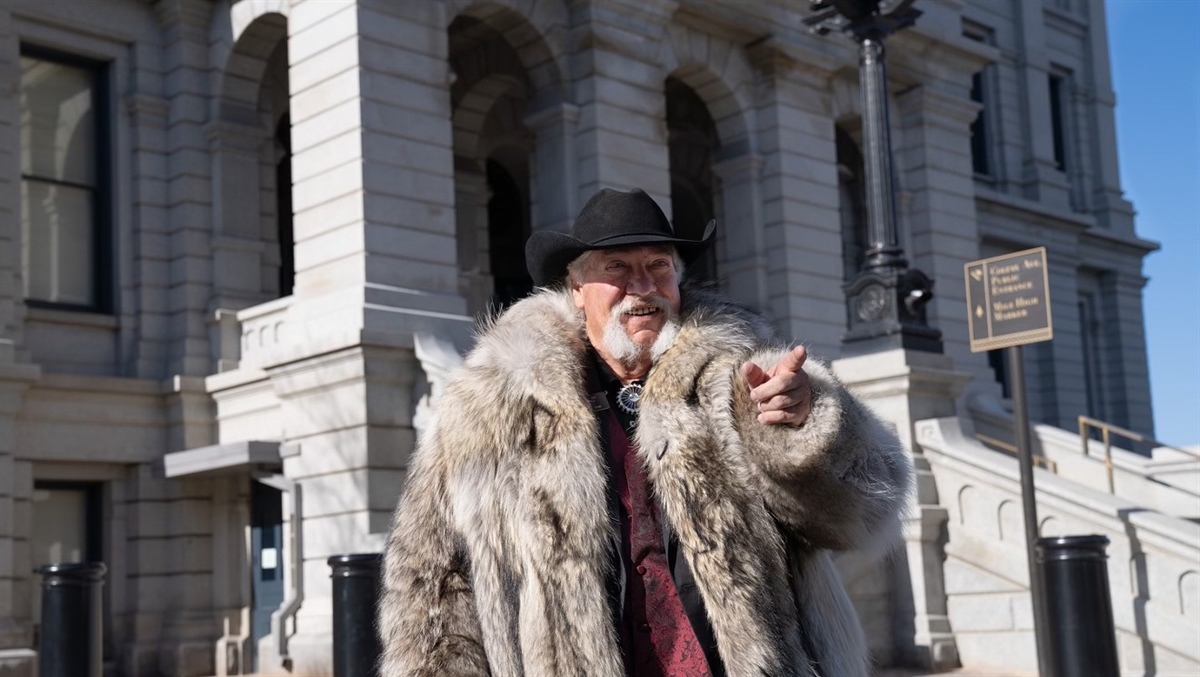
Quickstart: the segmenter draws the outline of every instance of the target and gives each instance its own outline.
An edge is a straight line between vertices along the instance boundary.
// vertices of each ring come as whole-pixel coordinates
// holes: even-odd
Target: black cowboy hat
[[[715,219],[709,221],[701,238],[694,240],[677,237],[670,223],[653,199],[640,189],[624,192],[604,188],[594,195],[583,207],[568,234],[552,231],[536,231],[525,244],[527,267],[535,285],[546,286],[559,282],[566,276],[568,264],[586,251],[650,244],[672,244],[686,264],[690,263],[706,248],[715,229]]]

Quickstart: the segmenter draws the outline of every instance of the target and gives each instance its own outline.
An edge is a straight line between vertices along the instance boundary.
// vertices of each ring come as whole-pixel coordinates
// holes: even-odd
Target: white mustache
[[[670,304],[665,297],[656,295],[643,298],[626,298],[617,306],[612,310],[612,317],[616,319],[623,315],[629,314],[633,312],[642,311],[651,309],[661,311],[670,316],[671,312]]]

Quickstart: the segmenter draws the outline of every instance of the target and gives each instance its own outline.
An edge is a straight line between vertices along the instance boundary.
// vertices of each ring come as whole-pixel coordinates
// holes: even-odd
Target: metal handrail
[[[999,439],[980,433],[976,433],[975,437],[982,443],[996,447],[1015,456],[1019,454],[1018,448],[1014,445]],[[1032,455],[1032,462],[1057,475],[1057,465],[1055,461],[1040,455]]]
[[[1101,436],[1104,447],[1105,464],[1109,494],[1115,494],[1114,473],[1114,467],[1112,457],[1111,434],[1115,434],[1135,442],[1147,443],[1157,447],[1168,448],[1179,452],[1194,459],[1200,460],[1200,454],[1189,450],[1162,443],[1139,433],[1122,428],[1081,414],[1078,419],[1082,449],[1084,456],[1088,456],[1088,445],[1089,439],[1087,431],[1090,426],[1096,428],[1101,431]]]

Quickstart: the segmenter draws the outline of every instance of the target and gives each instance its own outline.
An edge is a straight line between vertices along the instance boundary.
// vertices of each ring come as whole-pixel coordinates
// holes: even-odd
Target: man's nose
[[[644,268],[637,268],[632,274],[627,285],[627,292],[634,294],[643,295],[648,294],[654,291],[654,280],[648,269]]]

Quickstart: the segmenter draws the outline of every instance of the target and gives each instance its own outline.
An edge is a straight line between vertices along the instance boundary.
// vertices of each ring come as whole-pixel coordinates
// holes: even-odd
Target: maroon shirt
[[[622,556],[626,578],[623,621],[621,629],[627,675],[639,677],[703,677],[711,674],[706,657],[677,592],[665,552],[659,510],[653,498],[644,466],[637,457],[636,449],[614,411],[610,409],[602,414],[606,427],[615,486],[622,508]]]

